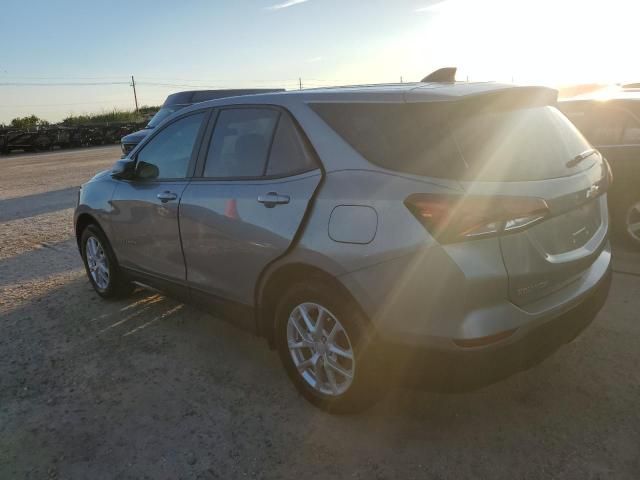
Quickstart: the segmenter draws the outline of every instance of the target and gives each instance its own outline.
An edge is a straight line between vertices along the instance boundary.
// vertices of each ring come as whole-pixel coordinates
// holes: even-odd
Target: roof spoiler
[[[420,81],[423,83],[428,83],[432,82],[443,83],[455,83],[455,79],[457,68],[455,67],[444,67],[446,68],[441,68],[431,73],[425,77]]]

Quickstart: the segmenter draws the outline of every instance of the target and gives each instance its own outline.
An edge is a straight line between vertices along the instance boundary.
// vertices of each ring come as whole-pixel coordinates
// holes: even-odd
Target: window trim
[[[202,144],[203,136],[211,120],[213,108],[203,108],[194,111],[186,112],[180,115],[159,129],[153,132],[146,138],[144,143],[136,153],[133,158],[136,169],[138,164],[140,154],[155,137],[163,132],[167,128],[177,122],[187,117],[199,114],[204,114],[200,127],[196,136],[189,161],[187,167],[187,172],[184,177],[164,178],[160,178],[145,180],[135,177],[127,181],[135,183],[145,184],[169,182],[188,181],[194,177],[197,160],[202,149]]]
[[[279,105],[267,104],[233,104],[216,107],[202,141],[202,145],[193,177],[196,180],[223,181],[237,182],[240,181],[256,181],[284,179],[314,171],[323,168],[322,164],[316,151],[305,132],[300,125],[296,118],[285,108]],[[220,114],[223,110],[231,110],[252,109],[274,110],[279,113],[270,142],[266,160],[262,175],[256,176],[211,177],[204,175],[208,153],[211,147],[213,138],[213,134],[217,125]],[[266,175],[270,161],[271,153],[276,134],[282,115],[288,115],[304,142],[308,145],[314,166],[310,168],[287,172],[283,174],[273,175]]]

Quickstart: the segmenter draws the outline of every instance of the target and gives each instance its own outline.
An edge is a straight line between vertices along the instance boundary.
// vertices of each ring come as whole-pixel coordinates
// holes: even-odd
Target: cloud
[[[313,57],[306,60],[307,63],[316,63],[324,60],[325,59],[321,56],[316,56],[318,57]]]
[[[278,10],[286,8],[307,2],[309,0],[288,0],[281,3],[266,7],[267,10]]]

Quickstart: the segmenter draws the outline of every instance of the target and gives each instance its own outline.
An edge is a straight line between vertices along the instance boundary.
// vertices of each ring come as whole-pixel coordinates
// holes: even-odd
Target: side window
[[[622,144],[631,145],[640,145],[640,122],[637,117],[630,112],[627,112],[627,120],[624,129],[621,141]]]
[[[205,165],[204,176],[218,178],[256,177],[263,176],[274,132],[280,113],[272,109],[248,108],[238,108],[236,109],[224,109],[219,114],[209,148]]]
[[[139,177],[146,180],[157,179],[178,179],[187,177],[188,168],[198,133],[206,112],[202,112],[179,119],[167,126],[145,145],[137,156],[137,169]]]
[[[590,140],[596,146],[640,143],[640,124],[636,118],[631,113],[626,110],[618,108],[607,107],[600,109],[594,117],[593,121],[592,134]]]
[[[270,154],[266,175],[281,175],[292,174],[310,170],[316,167],[314,160],[313,154],[307,142],[301,135],[289,115],[282,114],[276,132]]]

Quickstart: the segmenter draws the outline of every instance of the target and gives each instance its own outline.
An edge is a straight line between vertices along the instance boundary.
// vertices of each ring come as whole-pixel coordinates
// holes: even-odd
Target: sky
[[[298,88],[300,78],[304,88],[333,85],[407,81],[417,81],[435,68],[458,66],[458,80],[500,81],[557,86],[579,83],[607,83],[640,81],[640,63],[636,58],[636,21],[640,16],[640,1],[634,0],[199,0],[166,1],[162,0],[109,1],[85,0],[1,0],[0,35],[0,123],[9,123],[12,118],[33,113],[54,123],[71,114],[134,108],[130,77],[135,75],[139,105],[159,105],[169,93],[188,89],[266,87]]]

